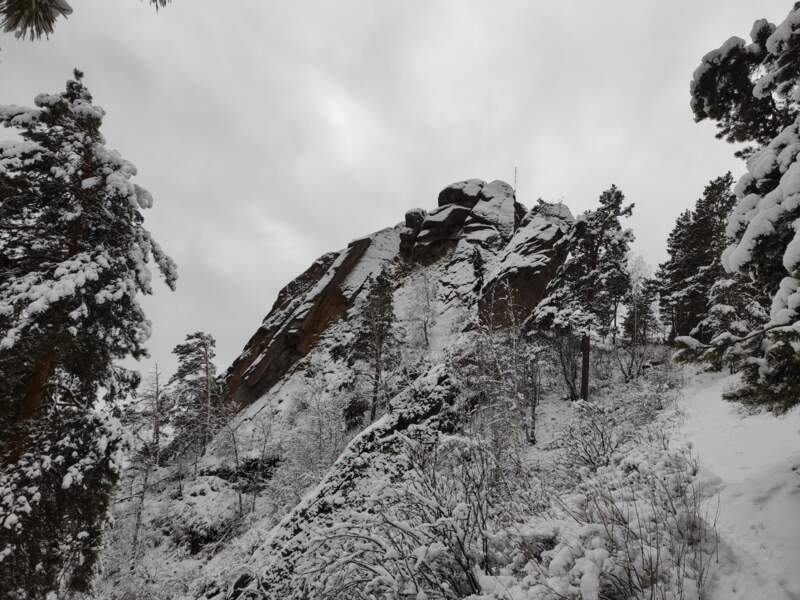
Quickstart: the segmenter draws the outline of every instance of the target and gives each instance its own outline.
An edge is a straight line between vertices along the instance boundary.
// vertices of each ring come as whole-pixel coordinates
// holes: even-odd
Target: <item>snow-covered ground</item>
[[[707,509],[713,514],[718,510],[718,527],[721,539],[719,564],[710,592],[710,600],[762,598],[772,600],[800,600],[800,412],[797,408],[785,415],[777,416],[770,413],[746,414],[736,405],[722,399],[722,393],[736,381],[734,376],[715,374],[693,374],[685,387],[681,407],[687,415],[680,432],[695,450],[709,481],[718,485],[719,495],[707,500]]]

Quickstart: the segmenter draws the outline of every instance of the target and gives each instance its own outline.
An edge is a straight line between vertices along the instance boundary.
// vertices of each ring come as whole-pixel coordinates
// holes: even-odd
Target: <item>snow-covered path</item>
[[[718,567],[711,591],[712,600],[762,598],[766,600],[800,600],[800,410],[796,409],[784,416],[778,417],[768,413],[745,416],[731,403],[724,401],[720,395],[736,380],[729,376],[701,374],[694,376],[685,389],[681,405],[687,416],[680,431],[692,445],[700,460],[701,468],[710,481],[719,483],[719,508],[718,527],[722,542]],[[718,509],[716,496],[705,505],[712,515]]]

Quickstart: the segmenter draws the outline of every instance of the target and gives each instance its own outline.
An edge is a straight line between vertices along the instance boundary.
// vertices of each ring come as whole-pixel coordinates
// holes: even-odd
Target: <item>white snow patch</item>
[[[744,415],[737,405],[722,399],[722,393],[736,383],[737,376],[704,375],[688,383],[681,405],[687,417],[681,431],[697,452],[703,468],[721,478],[723,487],[718,497],[707,500],[712,515],[719,501],[719,531],[725,548],[720,553],[720,565],[711,589],[710,600],[763,598],[773,600],[795,600],[800,597],[800,452],[800,408],[780,417],[769,413]]]

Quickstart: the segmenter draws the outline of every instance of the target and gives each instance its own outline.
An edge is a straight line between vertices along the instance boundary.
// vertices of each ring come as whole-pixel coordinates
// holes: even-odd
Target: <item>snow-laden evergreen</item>
[[[632,215],[633,205],[623,205],[625,198],[620,190],[613,186],[600,195],[598,208],[586,212],[578,218],[571,233],[558,243],[566,246],[567,258],[547,287],[548,295],[537,305],[534,318],[536,327],[555,330],[556,334],[580,336],[582,349],[581,398],[588,399],[589,364],[591,336],[601,331],[609,331],[615,318],[614,309],[624,295],[629,284],[626,263],[630,245],[634,238],[632,230],[623,228],[621,219]]]
[[[726,234],[730,242],[721,257],[724,268],[767,294],[768,317],[741,335],[726,328],[710,341],[712,356],[730,356],[744,371],[743,384],[733,396],[752,402],[768,402],[780,409],[795,404],[800,396],[800,220],[800,120],[797,116],[800,97],[800,63],[797,59],[800,48],[800,8],[795,7],[783,22],[776,26],[762,19],[753,24],[750,45],[738,38],[731,38],[720,48],[707,54],[695,72],[692,87],[692,105],[697,119],[711,118],[717,122],[721,132],[729,141],[746,141],[758,144],[747,151],[747,171],[735,186],[736,203],[727,221]],[[686,337],[681,343],[695,353],[709,349]],[[712,313],[721,314],[732,304],[724,302],[711,308]],[[721,349],[736,346],[731,353]]]
[[[5,126],[18,130],[22,141],[7,141],[0,144],[0,183],[4,190],[0,213],[3,226],[0,236],[3,275],[0,284],[0,361],[16,363],[1,385],[9,392],[3,397],[18,399],[2,413],[14,422],[34,415],[41,406],[48,386],[51,394],[69,393],[90,404],[101,386],[112,393],[125,382],[112,359],[143,356],[150,327],[137,296],[152,293],[150,262],[154,261],[169,286],[174,288],[176,277],[175,265],[143,226],[142,210],[152,207],[153,199],[147,190],[132,181],[137,168],[115,151],[106,147],[100,128],[105,111],[94,103],[78,71],[63,93],[37,95],[35,108],[1,106],[0,119]]]
[[[724,276],[725,272],[721,264],[721,255],[728,242],[725,231],[727,217],[736,199],[732,191],[733,177],[728,173],[713,180],[705,187],[703,196],[696,201],[694,209],[686,211],[680,215],[667,241],[668,260],[659,266],[658,275],[661,307],[670,327],[669,339],[681,336],[693,335],[703,342],[707,342],[718,334],[712,321],[706,319],[710,304],[716,304],[709,298],[713,285]]]
[[[132,181],[137,169],[117,152],[106,147],[100,128],[105,112],[95,104],[78,71],[63,93],[37,95],[34,108],[0,105],[0,123],[17,131],[21,140],[0,141],[0,327],[0,441],[3,450],[0,471],[0,586],[14,598],[42,599],[49,593],[88,589],[111,494],[119,472],[119,452],[123,435],[107,411],[138,384],[138,375],[116,366],[116,359],[144,356],[150,328],[137,296],[152,293],[150,262],[155,262],[170,287],[175,287],[176,267],[143,226],[142,210],[152,206],[153,199],[147,190]]]
[[[204,453],[207,445],[226,419],[227,415],[223,405],[224,387],[218,379],[214,362],[216,341],[210,334],[198,331],[187,335],[184,342],[172,349],[179,361],[176,371],[169,380],[175,405],[172,411],[172,423],[176,430],[176,436],[167,452],[174,457],[190,457],[195,460]]]

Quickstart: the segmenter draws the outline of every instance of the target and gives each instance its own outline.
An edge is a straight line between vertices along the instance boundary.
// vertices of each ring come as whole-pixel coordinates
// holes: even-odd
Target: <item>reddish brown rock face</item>
[[[368,279],[388,265],[404,266],[393,270],[396,287],[403,287],[405,273],[443,266],[438,270],[441,310],[457,304],[467,311],[477,310],[481,321],[493,327],[521,324],[544,295],[545,288],[563,259],[555,249],[556,242],[571,228],[572,217],[563,205],[541,203],[529,212],[516,201],[512,187],[501,181],[468,180],[449,186],[438,195],[439,208],[429,212],[415,208],[406,214],[404,223],[353,242],[344,250],[324,255],[281,291],[271,311],[226,374],[230,396],[242,406],[249,404],[269,390],[312,350],[331,326],[347,317]]]
[[[371,242],[371,237],[353,241],[343,252],[326,254],[280,292],[277,301],[259,329],[248,342],[243,352],[229,368],[226,378],[230,397],[240,405],[244,406],[256,399],[281,379],[292,366],[315,346],[323,332],[333,323],[343,317],[351,305],[352,299],[346,296],[341,287],[343,282],[358,263]]]

